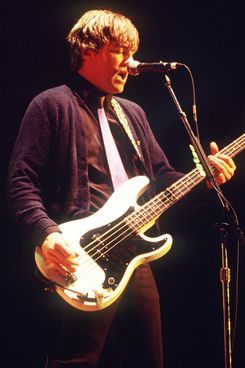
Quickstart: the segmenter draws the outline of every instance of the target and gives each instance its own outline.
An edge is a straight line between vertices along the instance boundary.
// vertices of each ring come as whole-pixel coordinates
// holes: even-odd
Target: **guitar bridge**
[[[78,280],[76,276],[72,273],[69,271],[68,271],[64,278],[64,280],[67,286],[70,286],[71,285]]]

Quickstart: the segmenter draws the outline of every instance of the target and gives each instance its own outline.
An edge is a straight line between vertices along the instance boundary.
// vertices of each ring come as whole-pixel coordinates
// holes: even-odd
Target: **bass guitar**
[[[103,309],[112,304],[123,292],[133,272],[140,264],[158,259],[167,253],[172,245],[172,237],[168,233],[152,239],[143,233],[152,227],[159,216],[163,213],[189,192],[205,178],[196,167],[166,189],[141,206],[137,205],[137,200],[149,184],[149,179],[145,176],[137,176],[122,184],[112,195],[101,209],[89,217],[68,222],[59,225],[66,241],[73,251],[78,254],[78,265],[75,272],[68,272],[65,276],[59,273],[45,257],[40,246],[35,248],[35,262],[42,275],[52,284],[55,291],[68,303],[78,309],[85,311],[95,311]],[[219,152],[233,157],[242,151],[245,147],[245,133]]]

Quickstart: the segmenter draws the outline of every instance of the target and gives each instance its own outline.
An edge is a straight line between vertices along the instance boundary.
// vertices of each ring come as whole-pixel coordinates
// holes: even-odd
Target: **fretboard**
[[[169,187],[163,191],[132,213],[126,217],[126,221],[128,225],[135,230],[140,230],[144,226],[154,220],[158,218],[159,216],[187,194],[198,184],[205,179],[205,175],[204,177],[197,168],[196,168],[185,175]],[[218,152],[234,157],[245,149],[245,133],[238,138],[227,146]]]

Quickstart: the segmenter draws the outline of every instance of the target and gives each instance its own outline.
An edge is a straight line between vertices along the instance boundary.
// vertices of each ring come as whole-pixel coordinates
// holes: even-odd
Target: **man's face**
[[[105,44],[101,49],[97,51],[89,50],[84,57],[83,64],[79,71],[82,76],[89,81],[99,89],[106,93],[110,94],[114,94],[121,93],[123,90],[128,77],[127,64],[130,57],[132,57],[133,53],[113,44]]]

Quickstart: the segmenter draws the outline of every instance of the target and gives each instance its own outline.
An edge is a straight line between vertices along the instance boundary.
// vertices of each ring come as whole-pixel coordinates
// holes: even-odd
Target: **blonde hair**
[[[137,51],[139,44],[139,35],[137,30],[130,20],[123,15],[118,13],[114,13],[109,10],[90,10],[83,15],[72,28],[67,37],[67,40],[70,46],[71,52],[71,66],[72,70],[77,71],[83,63],[83,55],[88,49],[98,51],[101,47],[107,43],[114,43],[118,46],[122,47],[133,52],[133,53]]]

